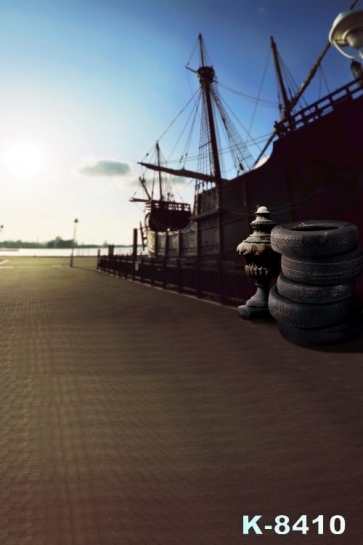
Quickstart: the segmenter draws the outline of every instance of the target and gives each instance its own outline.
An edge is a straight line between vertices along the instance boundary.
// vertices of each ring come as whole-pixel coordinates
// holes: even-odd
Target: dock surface
[[[5,545],[265,545],[285,543],[291,545],[358,545],[363,542],[363,338],[336,347],[316,349],[297,346],[281,338],[274,320],[243,321],[236,310],[96,272],[96,258],[75,258],[73,269],[64,258],[9,258],[0,263],[1,310],[0,314],[1,430],[0,544]],[[253,527],[243,536],[242,516],[262,516],[257,523],[263,534],[256,535]],[[330,518],[338,514],[345,518],[345,532],[335,535],[330,531]],[[275,516],[289,516],[290,532],[282,536],[276,533]],[[291,526],[304,514],[309,530],[306,535]],[[323,515],[323,534],[318,534],[318,523],[311,521]],[[339,522],[336,518],[332,528],[339,531]]]

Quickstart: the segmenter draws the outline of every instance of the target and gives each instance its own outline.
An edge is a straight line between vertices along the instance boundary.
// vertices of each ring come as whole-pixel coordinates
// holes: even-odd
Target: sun
[[[22,141],[13,144],[7,148],[5,150],[2,156],[2,163],[4,167],[13,177],[23,179],[29,179],[40,173],[43,169],[45,165],[45,156],[41,147],[32,141]]]

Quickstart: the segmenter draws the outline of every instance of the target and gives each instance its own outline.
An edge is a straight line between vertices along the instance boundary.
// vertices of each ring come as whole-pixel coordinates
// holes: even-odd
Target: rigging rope
[[[191,98],[185,106],[177,115],[167,128],[157,140],[158,141],[159,141],[164,137],[167,132],[176,121],[182,114],[187,108],[192,101],[194,100],[195,96],[199,93],[199,89],[198,89]],[[145,155],[142,161],[142,163],[145,159],[151,152],[153,150],[154,146],[153,145]]]
[[[184,149],[185,150],[189,143],[191,138],[191,132],[194,126],[199,106],[200,100],[200,93],[195,103],[193,109],[190,114],[184,126],[184,127],[177,140],[169,155],[169,159],[174,152],[176,147],[185,131],[194,112],[194,115],[193,120],[191,124],[191,128],[189,131],[188,139]],[[184,150],[183,155],[186,154]],[[195,95],[195,93],[193,97],[194,99]]]
[[[331,91],[330,91],[322,66],[319,67],[319,69],[321,78],[324,82],[328,93],[329,95]]]
[[[227,104],[223,101],[227,109],[229,110],[231,114],[235,119],[237,123],[238,123],[248,136],[249,140],[245,141],[243,141],[244,146],[249,147],[255,146],[259,149],[261,149],[258,143],[261,138],[263,139],[262,142],[266,140],[267,142],[267,138],[268,137],[264,136],[254,139],[252,136],[244,126],[242,123],[232,111]],[[249,167],[250,169],[254,167],[252,163]]]
[[[298,90],[298,86],[286,64],[280,54],[278,52],[278,57],[280,65],[281,66],[284,78],[287,83],[288,88],[289,92],[289,98],[290,102],[292,101],[293,97],[297,95]],[[304,102],[304,106],[307,106],[307,102],[303,96],[299,98]],[[293,111],[298,104],[297,102],[292,108],[291,111]]]
[[[186,65],[186,67],[188,67],[192,59],[199,44],[199,39],[198,37],[195,43],[194,47],[192,51],[192,53]]]
[[[227,138],[230,145],[232,155],[234,160],[234,164],[237,172],[245,169],[250,170],[253,164],[253,159],[247,147],[237,131],[229,117],[215,84],[213,84],[211,88],[211,92],[219,112],[219,114],[226,132]]]
[[[219,82],[218,81],[219,86],[223,88],[252,102],[257,103],[265,107],[274,108],[274,109],[278,107],[278,103],[274,101],[266,100],[259,97],[254,97],[241,92],[235,90]]]
[[[269,47],[267,57],[261,81],[258,93],[258,95],[252,115],[252,117],[248,131],[248,134],[250,134],[254,120],[257,109],[257,107],[260,101],[260,97],[263,85],[265,78],[270,57],[271,53],[271,49]]]

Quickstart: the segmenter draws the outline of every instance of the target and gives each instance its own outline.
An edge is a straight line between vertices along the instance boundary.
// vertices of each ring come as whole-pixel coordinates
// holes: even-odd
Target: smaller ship
[[[155,177],[153,180],[151,190],[147,188],[145,177],[141,176],[139,179],[141,185],[145,193],[145,198],[132,197],[131,202],[141,202],[145,204],[145,222],[144,226],[140,225],[140,230],[144,247],[149,243],[149,255],[156,256],[155,242],[153,247],[149,242],[148,233],[165,233],[170,231],[181,230],[187,227],[191,214],[191,209],[190,204],[182,202],[175,201],[173,194],[165,189],[161,170],[162,166],[161,150],[158,141],[155,146],[156,162],[156,166],[158,169],[158,195],[156,199]]]

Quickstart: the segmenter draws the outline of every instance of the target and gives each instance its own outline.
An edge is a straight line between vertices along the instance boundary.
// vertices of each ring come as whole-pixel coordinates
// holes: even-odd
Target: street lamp
[[[70,267],[73,267],[73,259],[74,247],[76,235],[76,226],[77,228],[78,219],[75,219],[74,222],[74,233],[72,243],[71,255],[70,260]]]
[[[342,55],[352,59],[363,59],[363,10],[358,10],[356,11],[348,11],[339,14],[334,21],[329,36],[330,43],[335,46]],[[349,54],[342,50],[342,47],[346,47],[349,46],[353,49],[357,50],[357,53],[353,54]]]

